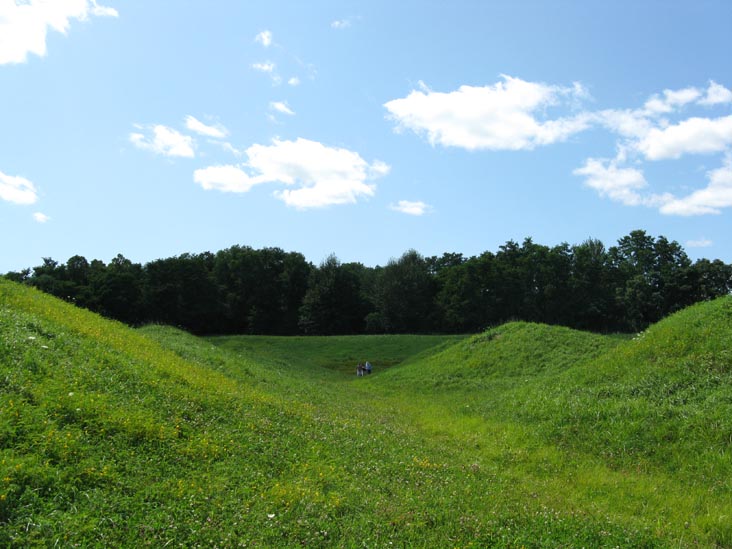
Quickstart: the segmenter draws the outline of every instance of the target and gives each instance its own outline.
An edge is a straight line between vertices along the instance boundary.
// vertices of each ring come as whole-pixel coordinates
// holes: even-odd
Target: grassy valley
[[[641,547],[732,546],[732,298],[724,298],[687,308],[631,338],[604,336],[538,324],[511,322],[474,336],[198,337],[164,326],[131,329],[21,285],[0,280],[0,546],[370,547]],[[357,379],[354,365],[364,359],[374,363],[374,375]]]

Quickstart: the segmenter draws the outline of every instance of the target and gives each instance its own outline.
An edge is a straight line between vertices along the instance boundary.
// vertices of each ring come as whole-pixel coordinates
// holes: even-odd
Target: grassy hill
[[[732,546],[732,298],[701,304],[671,317],[633,339],[611,338],[540,325],[511,323],[470,338],[400,336],[351,338],[199,338],[159,325],[135,331],[21,286],[0,280],[0,546],[154,546],[469,547]],[[362,379],[353,375],[355,360],[372,360],[376,374]]]

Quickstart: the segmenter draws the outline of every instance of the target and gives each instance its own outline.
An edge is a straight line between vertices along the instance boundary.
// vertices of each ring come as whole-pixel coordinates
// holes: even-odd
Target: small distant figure
[[[363,364],[359,362],[357,366],[357,375],[358,377],[362,377],[364,374],[365,368]]]
[[[372,370],[372,366],[370,362],[368,361],[367,360],[364,367],[366,374],[371,374]]]

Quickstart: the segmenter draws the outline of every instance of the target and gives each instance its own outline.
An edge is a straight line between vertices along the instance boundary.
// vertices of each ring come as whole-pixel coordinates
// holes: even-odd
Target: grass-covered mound
[[[724,418],[730,407],[729,361],[730,301],[718,301],[683,312],[629,342],[543,326],[511,324],[468,339],[373,339],[199,338],[162,326],[135,331],[21,286],[0,280],[0,546],[140,546],[503,547],[721,545],[732,543],[730,525],[729,442],[724,443]],[[641,432],[664,432],[675,420],[684,433],[665,446]],[[375,362],[375,375],[358,379],[351,372],[353,358]],[[676,397],[666,401],[654,387]]]
[[[511,323],[463,341],[427,359],[403,365],[376,380],[380,390],[412,394],[420,409],[414,415],[436,434],[472,440],[495,460],[505,460],[521,479],[543,486],[559,500],[606,508],[608,513],[648,518],[655,517],[662,532],[675,529],[688,541],[703,531],[720,546],[732,546],[732,398],[732,297],[690,307],[630,338],[604,337],[563,328],[524,323]]]
[[[311,336],[303,337],[287,336],[283,337],[273,336],[223,336],[207,338],[214,344],[243,356],[275,361],[285,365],[289,372],[299,371],[308,376],[320,374],[319,369],[324,368],[351,375],[355,374],[357,364],[369,360],[381,371],[403,362],[409,358],[418,356],[425,352],[434,353],[437,348],[448,346],[455,342],[462,340],[464,336],[409,335],[370,335],[366,336]]]

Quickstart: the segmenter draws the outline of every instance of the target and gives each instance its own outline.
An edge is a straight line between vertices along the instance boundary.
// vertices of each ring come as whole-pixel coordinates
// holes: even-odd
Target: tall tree
[[[208,253],[198,255],[184,254],[180,256],[148,262],[144,268],[144,292],[147,320],[162,323],[180,326],[195,333],[215,333],[220,331],[220,301],[217,287],[212,274],[214,256]]]
[[[139,263],[133,263],[123,255],[119,254],[111,260],[108,266],[97,280],[96,299],[96,306],[100,312],[106,316],[117,319],[130,324],[138,324],[144,321],[142,267]]]
[[[427,261],[414,250],[408,250],[397,260],[391,260],[382,270],[376,283],[374,296],[375,312],[371,317],[371,331],[385,331],[393,333],[426,332],[436,329],[435,316],[433,306],[436,286]]]
[[[691,282],[694,288],[694,300],[707,300],[712,299],[732,293],[732,265],[726,264],[720,260],[711,261],[707,259],[699,259],[691,268]]]
[[[363,300],[358,276],[353,270],[341,264],[336,255],[332,254],[311,272],[309,286],[300,309],[300,329],[307,334],[346,334],[362,332],[365,307]]]
[[[571,325],[581,329],[600,331],[610,331],[616,328],[617,320],[613,317],[614,305],[614,292],[609,274],[609,260],[607,251],[603,243],[596,239],[588,239],[580,244],[572,247],[572,262],[570,280],[570,290],[568,299],[573,315]]]

